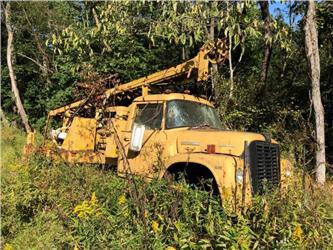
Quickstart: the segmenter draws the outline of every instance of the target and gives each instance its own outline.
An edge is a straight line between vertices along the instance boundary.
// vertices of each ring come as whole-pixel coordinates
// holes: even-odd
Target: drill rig
[[[150,90],[155,86],[180,77],[187,79],[194,79],[198,82],[205,82],[209,76],[209,68],[211,64],[224,63],[228,58],[228,49],[226,43],[222,40],[207,42],[195,57],[178,65],[126,83],[115,86],[94,97],[98,104],[92,105],[89,97],[50,111],[47,119],[44,136],[45,140],[43,151],[52,158],[61,158],[67,162],[110,165],[116,167],[118,175],[123,176],[129,173],[143,176],[148,179],[157,178],[184,173],[187,179],[194,182],[199,179],[212,179],[214,185],[222,198],[235,197],[244,204],[255,193],[260,193],[267,182],[271,187],[282,186],[285,180],[291,177],[291,165],[289,161],[280,158],[279,143],[259,133],[224,130],[221,126],[221,122],[213,106],[208,100],[184,93],[169,93],[151,94]],[[142,95],[136,98],[127,106],[110,103],[111,99],[122,94],[140,90]],[[55,130],[51,130],[51,140],[47,140],[50,121],[55,117],[62,117],[62,126]],[[33,134],[28,134],[28,152],[33,140]]]
[[[50,111],[47,118],[44,134],[44,140],[49,134],[49,125],[54,116],[63,118],[62,127],[56,130],[51,130],[51,138],[56,148],[56,155],[60,155],[64,159],[71,162],[94,163],[111,163],[105,157],[105,152],[107,145],[107,139],[110,135],[110,131],[106,132],[104,126],[111,117],[116,117],[121,119],[127,115],[127,107],[109,105],[109,100],[117,95],[141,89],[142,97],[148,96],[151,87],[171,80],[182,76],[188,79],[194,79],[199,82],[207,81],[209,76],[209,68],[210,64],[219,64],[223,63],[227,60],[228,50],[226,43],[222,40],[209,41],[202,46],[198,54],[193,58],[185,62],[178,65],[129,82],[124,84],[120,84],[112,88],[105,90],[103,94],[93,99],[98,100],[98,105],[92,105],[89,97],[58,108]],[[95,116],[90,118],[79,117],[78,113],[84,113],[85,110],[94,108]],[[49,155],[54,154],[55,147],[51,147],[45,151]],[[115,143],[112,147],[112,154],[117,155]],[[27,136],[30,143],[34,137],[32,134]]]

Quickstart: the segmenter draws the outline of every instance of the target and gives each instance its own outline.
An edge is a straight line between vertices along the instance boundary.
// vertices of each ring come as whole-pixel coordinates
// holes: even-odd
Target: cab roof
[[[135,98],[133,102],[148,102],[161,101],[180,100],[184,100],[191,101],[204,104],[210,106],[214,107],[213,106],[210,102],[202,98],[191,95],[180,93],[172,93],[168,94],[154,94],[143,96],[142,96]]]

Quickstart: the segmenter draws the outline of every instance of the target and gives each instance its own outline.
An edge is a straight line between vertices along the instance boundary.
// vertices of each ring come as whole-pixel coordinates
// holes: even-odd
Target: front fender
[[[211,154],[199,153],[194,153],[190,154],[179,154],[173,157],[166,162],[165,166],[166,166],[160,174],[160,178],[162,178],[167,170],[173,165],[178,163],[182,163],[187,164],[194,163],[199,164],[206,167],[210,170],[214,177],[218,185],[221,186],[224,181],[222,179],[229,179],[232,175],[234,180],[234,173],[236,162],[232,156],[222,155]],[[232,174],[225,173],[227,168]]]
[[[243,170],[243,161],[241,158],[228,155],[217,154],[195,153],[189,154],[179,154],[173,157],[166,162],[164,171],[160,172],[160,178],[162,178],[167,170],[173,165],[179,163],[193,163],[202,165],[209,169],[214,177],[220,193],[221,200],[232,200],[236,203],[241,203],[243,194],[246,204],[250,200],[251,196],[251,188],[249,178],[249,171],[246,171],[246,184],[245,195],[243,189],[243,183],[236,183],[236,173],[237,169]]]

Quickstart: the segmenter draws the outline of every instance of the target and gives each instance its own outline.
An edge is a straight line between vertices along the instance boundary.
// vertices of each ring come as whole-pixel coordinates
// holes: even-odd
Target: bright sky
[[[290,23],[289,10],[289,2],[287,1],[284,3],[280,3],[282,2],[278,0],[273,3],[271,1],[270,4],[269,8],[270,12],[273,16],[277,16],[282,15],[286,23],[288,24]],[[296,16],[294,15],[291,17],[295,20],[292,20],[292,26],[295,27],[295,26],[302,18],[301,14]]]

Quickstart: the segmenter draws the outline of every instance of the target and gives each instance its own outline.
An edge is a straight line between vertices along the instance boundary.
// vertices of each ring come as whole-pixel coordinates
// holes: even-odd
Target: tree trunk
[[[314,0],[308,0],[308,8],[306,16],[306,21],[304,29],[305,33],[305,46],[309,69],[309,73],[311,80],[311,89],[312,101],[314,109],[315,120],[316,130],[316,145],[317,143],[316,152],[316,179],[319,184],[323,184],[325,181],[325,165],[326,161],[325,152],[325,138],[324,115],[324,111],[321,99],[320,86],[320,62],[318,44],[318,34],[316,25],[316,21],[315,4]]]
[[[270,19],[269,6],[269,2],[267,1],[261,1],[259,2],[262,15],[262,18],[264,22],[264,35],[266,39],[272,37],[272,32],[270,28],[271,18]],[[266,46],[265,44],[264,56],[261,67],[261,71],[260,82],[262,83],[266,83],[268,70],[270,62],[270,60],[272,52],[272,46],[271,42],[266,42],[265,40]]]
[[[10,2],[6,2],[5,13],[5,19],[8,36],[7,45],[7,63],[9,71],[9,76],[10,74],[12,92],[14,93],[15,101],[17,108],[25,128],[26,132],[31,132],[31,130],[30,125],[29,125],[27,116],[20,98],[19,91],[17,87],[16,78],[13,68],[12,60],[13,48],[13,43],[14,35],[11,24],[11,9]]]
[[[229,79],[230,83],[229,90],[229,99],[233,99],[234,83],[234,69],[232,59],[232,51],[233,45],[232,41],[233,41],[231,34],[231,32],[228,32],[228,43],[229,41],[228,48],[228,53],[229,71],[230,76]],[[229,0],[227,0],[226,2],[227,12],[229,16],[230,14],[230,5]]]
[[[214,98],[214,99],[218,96],[218,92],[216,84],[217,83],[218,73],[218,68],[217,64],[212,64],[211,69],[211,77],[212,91],[212,95]],[[215,40],[215,22],[214,17],[212,17],[210,22],[209,39],[213,41]]]
[[[230,32],[228,32],[229,44],[228,56],[229,66],[230,80],[229,95],[229,99],[231,99],[233,98],[234,82],[234,69],[232,59],[232,37]]]

